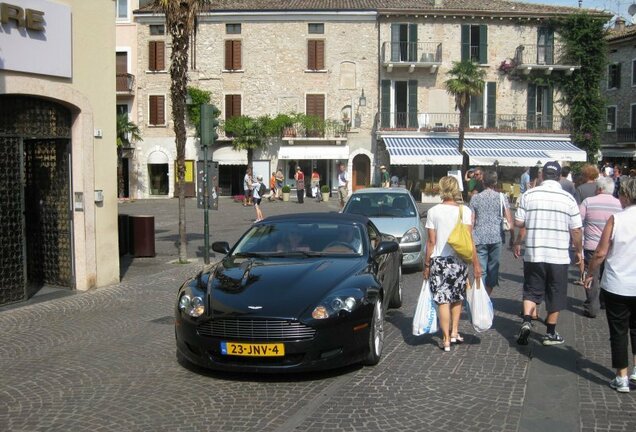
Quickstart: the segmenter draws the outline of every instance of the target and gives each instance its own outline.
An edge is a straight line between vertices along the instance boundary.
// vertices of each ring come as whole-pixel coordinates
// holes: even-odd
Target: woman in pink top
[[[589,267],[589,273],[585,281],[585,286],[589,289],[592,283],[593,275],[605,260],[605,268],[601,282],[602,292],[605,301],[607,321],[609,326],[612,366],[616,371],[616,377],[610,381],[610,387],[620,392],[626,393],[630,391],[630,382],[636,386],[636,267],[634,263],[636,259],[636,222],[636,179],[630,179],[620,185],[619,198],[624,210],[611,216],[604,228],[599,243]],[[631,345],[634,365],[628,378],[628,334],[631,334]]]

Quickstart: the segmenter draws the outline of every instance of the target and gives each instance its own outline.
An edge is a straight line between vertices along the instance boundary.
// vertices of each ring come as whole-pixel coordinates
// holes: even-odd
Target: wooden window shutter
[[[237,117],[241,115],[241,104],[242,100],[241,99],[241,95],[232,95],[232,117]]]
[[[486,124],[487,122],[487,127],[492,128],[496,127],[496,82],[487,82],[486,86],[487,90],[487,117]]]
[[[154,70],[161,71],[165,70],[165,42],[163,41],[156,41],[155,43],[156,51],[155,55],[156,61],[156,69]]]
[[[232,70],[233,64],[233,57],[232,59],[233,48],[232,50],[233,45],[231,40],[225,40],[225,64],[224,69],[227,70]]]
[[[316,68],[316,40],[308,40],[308,44],[307,48],[308,52],[307,69],[310,70],[315,70]]]
[[[232,60],[233,70],[238,70],[242,69],[241,46],[241,41],[239,40],[234,40],[232,44]]]
[[[309,116],[314,116],[324,120],[324,108],[325,96],[320,94],[308,94],[306,97],[306,114]]]
[[[418,80],[409,80],[408,83],[408,127],[413,128],[417,128],[418,126],[417,114],[418,110]]]
[[[151,41],[150,43],[149,41],[149,58],[148,69],[152,71],[157,70],[155,64],[156,66],[156,49],[155,45],[156,43],[155,41]]]
[[[166,123],[165,118],[165,97],[163,96],[157,96],[157,123],[155,124],[162,125]]]
[[[127,53],[125,52],[117,52],[116,55],[116,74],[123,74],[127,73]]]
[[[462,24],[461,27],[461,61],[465,61],[470,59],[470,25]]]
[[[536,114],[537,86],[534,84],[528,84],[527,103],[527,129],[534,129],[535,127]]]
[[[316,49],[315,56],[315,70],[325,70],[325,44],[324,40],[316,40],[315,49]]]
[[[232,105],[233,107],[233,95],[225,95],[225,118],[226,120],[232,117],[233,110]]]
[[[418,24],[409,24],[408,31],[409,32],[408,37],[408,61],[412,62],[417,60],[418,48],[417,44],[418,40]]]
[[[153,125],[157,124],[156,100],[157,96],[149,96],[149,124]]]
[[[487,32],[488,26],[482,24],[479,28],[480,33],[479,48],[479,64],[488,64],[488,45]]]
[[[386,128],[390,127],[391,111],[390,99],[391,85],[391,80],[381,80],[381,111],[380,109],[381,116],[381,127]]]

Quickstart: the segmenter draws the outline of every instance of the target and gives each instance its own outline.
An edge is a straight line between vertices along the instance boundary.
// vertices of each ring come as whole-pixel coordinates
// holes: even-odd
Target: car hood
[[[299,318],[307,309],[315,307],[334,288],[347,284],[348,279],[353,277],[366,267],[366,258],[346,258],[262,259],[252,259],[227,257],[215,267],[208,285],[211,296],[212,313],[214,317],[234,317],[248,315],[255,317],[274,317],[284,319]]]
[[[382,233],[391,235],[399,239],[411,228],[420,226],[419,219],[414,217],[404,218],[393,218],[389,217],[375,218],[370,218],[370,219]]]

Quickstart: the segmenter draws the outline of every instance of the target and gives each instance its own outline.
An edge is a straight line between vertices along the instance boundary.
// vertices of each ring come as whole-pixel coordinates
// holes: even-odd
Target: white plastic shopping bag
[[[424,334],[436,333],[438,330],[438,325],[436,304],[433,300],[432,294],[429,287],[429,283],[428,279],[424,279],[418,301],[413,320],[412,329],[412,334],[418,336]]]
[[[473,282],[472,286],[468,285],[466,292],[466,299],[468,304],[471,317],[471,321],[473,326],[476,331],[481,332],[485,331],[491,328],[494,316],[492,303],[484,287],[483,279],[482,281],[477,280]]]

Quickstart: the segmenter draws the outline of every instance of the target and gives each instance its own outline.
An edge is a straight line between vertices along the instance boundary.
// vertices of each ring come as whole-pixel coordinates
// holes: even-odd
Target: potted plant
[[[282,186],[283,201],[289,201],[290,194],[291,188],[287,185]]]
[[[328,185],[322,185],[320,191],[321,189],[322,198],[323,202],[328,202],[329,200],[330,189]]]

